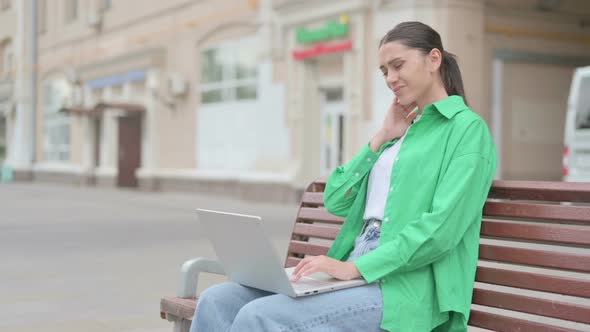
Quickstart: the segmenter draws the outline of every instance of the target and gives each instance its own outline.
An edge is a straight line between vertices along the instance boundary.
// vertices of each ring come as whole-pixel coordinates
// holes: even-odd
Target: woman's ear
[[[430,72],[434,72],[438,71],[442,63],[443,54],[442,53],[439,49],[435,48],[433,48],[430,52],[427,57],[428,59],[428,65]]]

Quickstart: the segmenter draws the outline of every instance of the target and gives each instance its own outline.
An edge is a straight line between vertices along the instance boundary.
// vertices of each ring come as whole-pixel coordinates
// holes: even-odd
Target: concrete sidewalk
[[[172,193],[150,193],[122,190],[71,187],[48,184],[0,184],[0,332],[130,331],[171,331],[173,325],[159,318],[159,298],[164,295],[174,295],[178,285],[180,265],[186,260],[198,256],[215,257],[210,244],[202,235],[194,211],[196,207],[227,210],[262,216],[279,251],[284,253],[298,206],[261,204],[203,195]],[[198,289],[223,280],[222,276],[206,275]]]

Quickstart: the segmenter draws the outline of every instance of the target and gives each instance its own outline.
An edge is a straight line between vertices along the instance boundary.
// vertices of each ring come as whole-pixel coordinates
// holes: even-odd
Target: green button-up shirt
[[[383,298],[383,315],[381,325],[384,330],[409,332],[432,331],[467,331],[478,254],[482,209],[494,177],[497,161],[495,147],[487,125],[480,116],[471,111],[460,96],[451,96],[424,108],[422,118],[410,127],[392,168],[391,179],[378,248],[355,260],[355,265],[368,283],[380,281]],[[337,167],[328,178],[324,195],[325,208],[333,215],[347,217],[327,256],[346,261],[362,228],[369,172],[383,150],[395,143],[397,139],[384,144],[376,154],[367,145],[346,165]]]

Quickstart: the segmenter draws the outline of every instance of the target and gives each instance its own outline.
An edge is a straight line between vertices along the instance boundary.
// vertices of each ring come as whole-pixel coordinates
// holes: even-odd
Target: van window
[[[577,100],[573,102],[575,102],[576,112],[576,129],[590,129],[590,76],[586,76],[581,79]]]

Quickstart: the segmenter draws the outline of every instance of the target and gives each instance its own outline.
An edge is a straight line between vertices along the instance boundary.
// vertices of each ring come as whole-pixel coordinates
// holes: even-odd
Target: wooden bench
[[[469,322],[470,328],[498,331],[590,331],[590,204],[590,183],[507,181],[495,181],[483,211],[479,260]],[[323,206],[323,194],[326,179],[321,179],[309,185],[302,197],[286,259],[285,266],[294,266],[306,255],[320,255],[326,253],[331,242],[336,236],[344,219],[330,214]],[[176,297],[165,297],[161,299],[161,317],[175,322],[175,331],[187,331],[196,306],[195,293],[199,272],[224,273],[218,263],[205,259],[197,259],[185,263],[182,269],[181,286]]]

